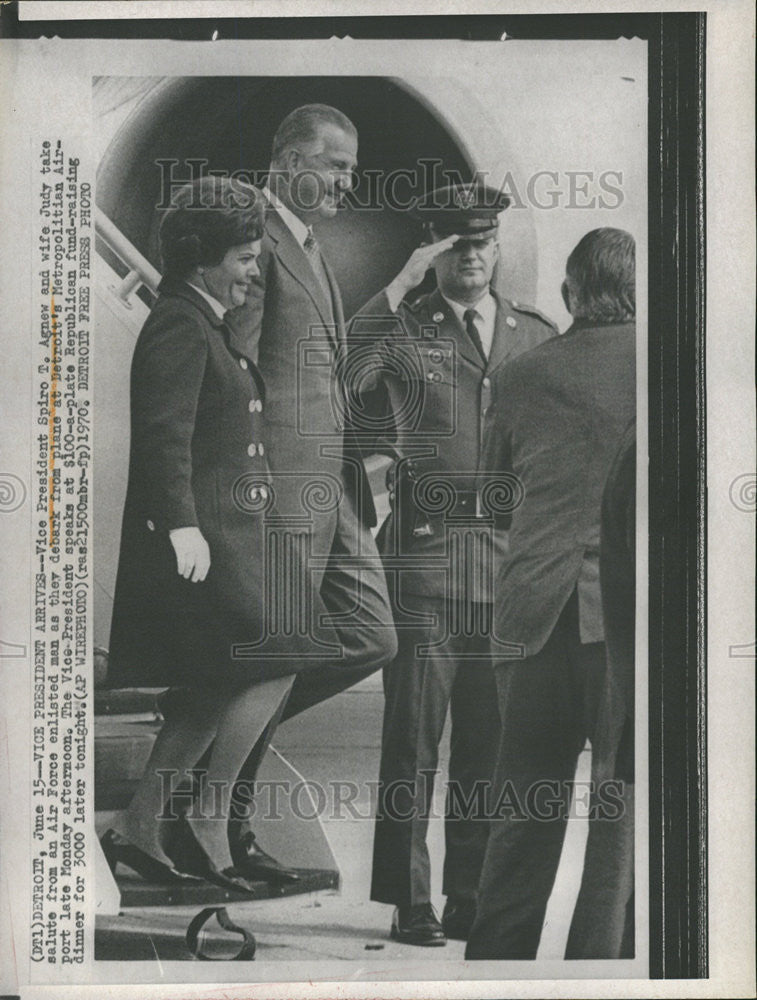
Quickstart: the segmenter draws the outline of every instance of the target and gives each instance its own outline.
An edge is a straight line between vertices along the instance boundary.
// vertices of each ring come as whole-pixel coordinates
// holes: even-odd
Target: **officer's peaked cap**
[[[433,230],[435,234],[443,237],[455,234],[462,236],[475,237],[489,235],[497,230],[498,216],[512,203],[510,196],[494,188],[481,184],[449,185],[438,188],[424,195],[415,202],[411,209],[413,216]]]

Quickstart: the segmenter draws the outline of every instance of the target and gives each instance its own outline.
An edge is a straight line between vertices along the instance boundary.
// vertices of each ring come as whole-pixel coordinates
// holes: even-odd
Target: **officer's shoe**
[[[457,899],[450,896],[446,901],[442,917],[442,928],[448,939],[467,941],[475,918],[475,900]]]
[[[442,927],[430,902],[406,907],[397,907],[394,912],[390,934],[391,939],[402,943],[423,946],[445,946],[447,941]]]

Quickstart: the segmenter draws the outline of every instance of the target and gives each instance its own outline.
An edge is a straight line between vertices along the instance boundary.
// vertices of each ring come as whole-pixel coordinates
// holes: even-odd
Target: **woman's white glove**
[[[200,582],[205,579],[210,567],[210,553],[208,545],[199,528],[195,526],[188,526],[170,530],[169,536],[177,558],[177,570],[181,576],[194,582]]]

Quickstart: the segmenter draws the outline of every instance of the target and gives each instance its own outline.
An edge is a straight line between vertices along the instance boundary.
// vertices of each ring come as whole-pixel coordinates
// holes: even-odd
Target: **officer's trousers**
[[[446,850],[442,891],[450,898],[474,900],[488,832],[486,804],[499,737],[500,722],[489,650],[491,604],[451,601],[436,597],[414,596],[412,611],[427,616],[427,624],[404,625],[397,614],[399,654],[384,671],[385,709],[373,860],[371,899],[404,907],[430,901],[430,864],[426,838],[440,743],[449,705],[451,713],[451,747],[445,823]]]

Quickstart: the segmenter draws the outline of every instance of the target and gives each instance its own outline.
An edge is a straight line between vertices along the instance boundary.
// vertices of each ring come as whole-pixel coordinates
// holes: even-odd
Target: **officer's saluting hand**
[[[386,295],[393,312],[396,312],[398,305],[410,291],[420,285],[438,257],[452,247],[460,238],[457,234],[453,234],[437,242],[425,243],[418,247],[412,254],[400,272],[386,289]]]

